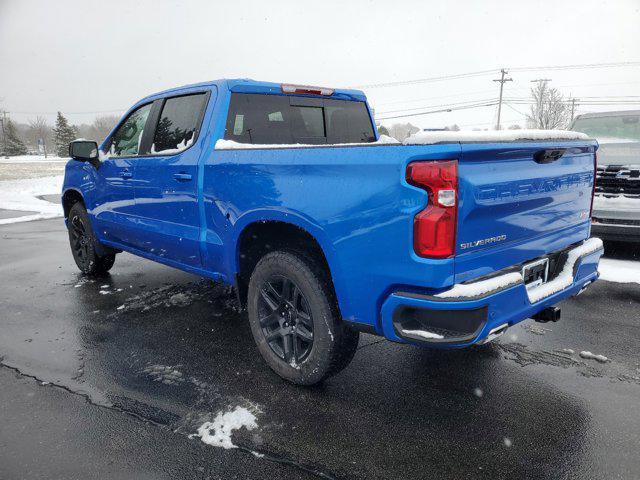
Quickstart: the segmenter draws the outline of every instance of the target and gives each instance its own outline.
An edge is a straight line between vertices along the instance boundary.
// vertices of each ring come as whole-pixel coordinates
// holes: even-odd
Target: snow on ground
[[[636,283],[640,284],[640,261],[624,260],[605,258],[601,258],[599,266],[600,278],[602,280],[621,283]]]
[[[36,197],[51,194],[60,194],[64,176],[60,175],[36,178],[28,178],[0,181],[0,209],[35,212],[34,213],[15,218],[4,219],[0,219],[0,225],[4,224],[51,218],[60,217],[64,214],[60,203],[52,203]]]
[[[19,155],[21,156],[0,157],[0,164],[13,163],[11,164],[20,163],[36,163],[43,162],[66,163],[69,159],[69,158],[53,156],[47,156],[46,158],[42,155]]]
[[[600,354],[593,354],[592,352],[588,351],[581,351],[579,354],[581,358],[588,359],[592,359],[597,361],[601,363],[605,363],[610,360],[605,356]]]
[[[231,438],[233,431],[238,430],[244,427],[248,430],[252,430],[258,427],[255,415],[245,407],[237,406],[233,410],[225,412],[219,412],[216,417],[212,422],[205,422],[199,427],[196,436],[199,436],[203,442],[210,445],[227,449],[238,448],[233,442]]]

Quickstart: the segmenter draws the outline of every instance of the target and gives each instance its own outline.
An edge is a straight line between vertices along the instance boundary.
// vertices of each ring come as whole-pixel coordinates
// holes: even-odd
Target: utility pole
[[[498,112],[497,119],[496,130],[500,130],[501,128],[500,122],[501,118],[501,110],[503,95],[503,91],[504,83],[510,81],[514,81],[510,78],[505,78],[505,76],[508,72],[504,69],[501,69],[501,78],[492,80],[495,82],[499,82],[500,84],[499,100],[498,107]]]
[[[575,120],[574,119],[575,109],[576,105],[576,101],[577,101],[581,100],[576,98],[571,98],[571,121]]]

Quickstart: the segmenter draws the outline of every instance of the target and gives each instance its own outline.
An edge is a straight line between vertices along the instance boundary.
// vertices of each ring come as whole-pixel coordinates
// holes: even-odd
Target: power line
[[[383,117],[376,117],[377,120],[383,120],[399,118],[418,116],[430,114],[448,112],[467,109],[493,106],[497,105],[497,101],[491,101],[491,102],[472,105],[453,107],[436,110],[425,111],[400,115],[389,116]]]
[[[506,101],[505,102],[504,104],[512,110],[519,114],[525,116],[525,117],[528,115],[514,108],[511,104]]]
[[[494,89],[484,89],[486,90],[481,90],[444,95],[433,96],[431,97],[415,98],[408,100],[401,100],[389,102],[376,103],[376,106],[382,106],[397,105],[401,104],[410,103],[420,102],[428,100],[448,98],[457,97],[461,97],[478,94],[482,93],[482,94],[494,92]]]
[[[390,87],[450,80],[480,76],[494,73],[500,69],[493,69],[431,77],[409,80],[398,81],[382,83],[358,85],[351,88],[373,88]],[[636,62],[624,62],[602,63],[564,65],[526,67],[518,67],[508,68],[509,71],[547,71],[570,70],[583,69],[606,68],[636,67],[640,65],[640,61]]]
[[[353,86],[352,88],[372,88],[389,87],[422,83],[427,83],[448,80],[473,77],[491,74],[495,72],[496,69],[486,70],[456,74],[410,80],[382,83]]]
[[[495,98],[488,98],[486,99],[477,99],[447,104],[425,105],[418,107],[414,107],[402,109],[392,110],[377,112],[380,115],[384,115],[392,113],[408,112],[433,108],[448,107],[459,106],[487,102],[495,101]]]
[[[549,66],[527,67],[515,67],[510,69],[513,71],[534,71],[538,70],[543,71],[543,70],[550,71],[583,69],[602,68],[631,67],[640,66],[640,62],[612,62],[610,63],[599,63],[585,64],[563,65]]]

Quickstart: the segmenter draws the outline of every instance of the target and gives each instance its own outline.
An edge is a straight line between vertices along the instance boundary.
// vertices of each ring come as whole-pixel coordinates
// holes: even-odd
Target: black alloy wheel
[[[88,269],[92,260],[90,253],[91,244],[91,240],[87,232],[87,229],[79,215],[76,215],[71,218],[69,228],[70,240],[73,256],[82,272]]]
[[[281,275],[274,275],[261,285],[258,303],[258,319],[267,343],[271,349],[279,358],[292,365],[298,364],[304,361],[310,353],[313,346],[313,319],[309,304],[303,293],[292,280]]]

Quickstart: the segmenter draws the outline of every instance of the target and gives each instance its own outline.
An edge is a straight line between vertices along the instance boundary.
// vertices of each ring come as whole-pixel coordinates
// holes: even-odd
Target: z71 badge
[[[503,234],[503,235],[496,236],[470,242],[459,244],[461,250],[472,248],[479,246],[486,245],[499,242],[506,240],[507,236]]]

